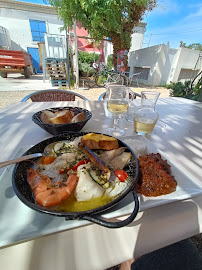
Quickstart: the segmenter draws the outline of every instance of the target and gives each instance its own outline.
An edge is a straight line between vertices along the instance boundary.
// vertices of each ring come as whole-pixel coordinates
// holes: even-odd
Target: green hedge
[[[83,51],[79,51],[78,56],[79,67],[80,75],[83,76],[89,76],[95,73],[95,69],[92,66],[93,62],[97,62],[98,61],[100,56],[98,54],[92,53],[88,53]],[[108,57],[108,63],[106,69],[108,70],[112,70],[113,66],[112,59],[112,55],[111,55],[109,56]]]
[[[195,100],[198,101],[202,101],[202,77],[194,87],[191,87],[191,80],[183,82],[185,83],[180,82],[174,83],[171,82],[170,84],[166,86],[169,89],[171,89],[171,96],[176,97],[183,97],[189,99]]]
[[[79,69],[81,77],[82,76],[88,76],[92,75],[95,71],[92,65],[94,61],[98,61],[99,59],[99,55],[94,53],[89,53],[82,51],[81,50],[78,54]]]
[[[78,54],[78,61],[82,63],[87,63],[92,66],[92,65],[94,61],[98,61],[99,59],[99,55],[94,53],[89,53],[82,51],[81,50]]]

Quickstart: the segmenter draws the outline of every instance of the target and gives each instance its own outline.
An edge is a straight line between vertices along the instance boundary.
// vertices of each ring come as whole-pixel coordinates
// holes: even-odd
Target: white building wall
[[[63,26],[62,22],[57,19],[57,15],[51,14],[38,13],[30,11],[16,10],[4,8],[0,8],[0,25],[7,28],[10,34],[10,36],[12,44],[12,49],[17,50],[23,50],[27,51],[28,46],[29,47],[36,48],[38,47],[37,42],[32,41],[32,37],[29,19],[39,20],[46,21],[46,24],[47,32],[53,34],[60,34],[65,35],[65,32],[60,32],[60,28]]]
[[[144,70],[149,69],[149,73],[148,78],[142,79],[140,77],[139,81],[143,83],[152,84],[150,85],[156,84],[154,85],[158,84],[158,83],[161,78],[161,72],[160,70],[162,66],[161,54],[162,52],[162,45],[159,45],[150,47],[146,48],[143,48],[143,49],[130,52],[128,65],[130,69],[131,74],[133,74],[135,70],[134,68],[138,68],[138,71],[144,72]]]
[[[131,46],[130,51],[133,51],[138,50],[142,48],[144,36],[146,23],[145,25],[145,23],[140,23],[140,26],[138,26],[134,27],[134,30],[132,35],[131,36]]]
[[[167,55],[165,64],[162,74],[161,84],[169,84],[174,73],[173,63],[175,62],[175,59],[177,55],[178,50],[176,49],[169,49]]]
[[[33,47],[32,40],[31,32],[29,22],[27,19],[22,18],[16,19],[13,15],[13,18],[9,16],[5,19],[5,18],[2,13],[2,8],[0,11],[0,25],[7,28],[9,32],[11,40],[11,45],[12,49],[17,50],[23,50],[27,51],[27,47]],[[8,13],[12,14],[12,11],[8,10]]]
[[[168,84],[171,82],[183,81],[193,79],[196,74],[199,73],[200,69],[194,70],[200,51],[196,50],[186,49],[188,48],[170,49],[168,44],[166,45],[162,44],[130,52],[128,65],[130,68],[130,76],[135,72],[142,72],[138,80],[143,83],[155,86],[164,84]],[[146,69],[148,74],[147,78],[144,78],[144,76]]]
[[[196,69],[198,70],[194,73],[193,71],[195,67],[197,60],[199,56],[200,51],[198,50],[193,50],[186,48],[179,48],[178,51],[176,60],[173,66],[173,72],[171,78],[170,76],[170,81],[175,82],[177,82],[179,78],[179,76],[182,70],[190,70],[190,76],[193,80],[194,75],[200,71],[200,69]],[[186,80],[181,80],[184,81]]]
[[[162,80],[162,75],[165,65],[168,52],[170,46],[163,44],[159,46],[159,54],[157,60],[156,58],[156,63],[154,67],[153,77],[150,73],[150,78],[151,76],[150,84],[153,85],[160,85]]]

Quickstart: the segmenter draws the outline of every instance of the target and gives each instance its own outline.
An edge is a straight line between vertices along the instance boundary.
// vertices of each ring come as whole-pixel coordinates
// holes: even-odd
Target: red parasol
[[[94,43],[93,42],[84,46],[78,48],[94,48]]]

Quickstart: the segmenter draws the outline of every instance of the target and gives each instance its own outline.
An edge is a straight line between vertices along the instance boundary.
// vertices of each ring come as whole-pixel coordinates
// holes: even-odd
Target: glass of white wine
[[[118,127],[119,120],[124,114],[128,109],[129,105],[129,92],[128,88],[124,85],[118,85],[112,84],[114,85],[108,85],[108,90],[107,109],[112,115],[114,123],[113,127],[111,128],[107,128],[106,131],[108,134],[116,137],[117,136],[123,136],[125,133],[126,132]]]
[[[142,91],[141,94],[141,105],[140,109],[137,110],[134,115],[134,128],[135,132],[139,135],[151,134],[155,126],[159,116],[158,112],[155,109],[157,100],[160,94],[159,92],[153,91]]]

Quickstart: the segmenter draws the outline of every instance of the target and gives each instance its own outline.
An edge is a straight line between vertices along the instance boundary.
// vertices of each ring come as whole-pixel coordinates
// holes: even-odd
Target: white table
[[[82,227],[34,239],[29,239],[25,242],[2,248],[0,252],[0,269],[30,270],[35,269],[41,270],[64,269],[87,270],[104,269],[135,257],[136,258],[144,254],[202,232],[202,195],[187,200],[175,202],[149,209],[139,213],[133,223],[126,227],[118,229],[108,229],[92,224]],[[157,110],[160,115],[158,123],[152,135],[147,138],[171,158],[174,162],[178,163],[200,181],[202,173],[202,125],[200,121],[202,117],[202,103],[180,98],[158,99]],[[0,162],[12,158],[16,151],[21,147],[35,144],[51,136],[31,121],[31,116],[36,112],[42,109],[61,106],[79,106],[91,110],[94,115],[82,130],[89,131],[104,132],[106,127],[112,124],[112,120],[105,117],[102,102],[89,102],[79,101],[77,102],[33,103],[16,103],[9,106],[0,111],[0,137],[1,141],[0,148]],[[132,123],[122,120],[120,124],[125,128],[126,136],[134,135]],[[15,226],[15,219],[9,226]],[[1,208],[0,215],[4,212]],[[15,206],[12,211],[16,211]]]

